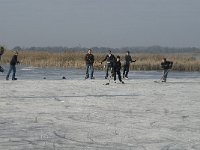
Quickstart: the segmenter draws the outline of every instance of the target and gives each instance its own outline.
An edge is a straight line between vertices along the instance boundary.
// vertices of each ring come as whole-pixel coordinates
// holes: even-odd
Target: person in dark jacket
[[[115,61],[114,68],[114,81],[116,84],[116,75],[118,75],[118,78],[121,83],[124,84],[123,80],[122,82],[121,73],[121,67],[120,56],[117,56],[116,63]]]
[[[161,63],[161,68],[164,70],[162,80],[163,78],[162,82],[166,82],[169,70],[170,69],[172,68],[173,64],[173,62],[171,61],[167,61],[166,57],[165,59],[164,57]]]
[[[86,69],[86,74],[85,79],[88,79],[89,77],[89,69],[90,71],[90,79],[94,79],[93,75],[94,71],[93,62],[94,64],[94,55],[92,54],[92,50],[90,49],[88,49],[88,51],[86,55],[85,55]]]
[[[3,55],[5,50],[4,47],[1,46],[0,49],[0,61],[1,59],[2,54]]]
[[[6,80],[9,80],[9,76],[12,71],[13,71],[12,80],[17,80],[17,78],[15,78],[16,70],[16,64],[20,64],[19,63],[18,59],[17,61],[18,53],[19,52],[15,51],[13,56],[10,62],[10,68],[6,77]]]
[[[113,69],[116,58],[115,57],[111,52],[111,50],[109,50],[108,53],[104,59],[101,63],[102,64],[105,60],[106,62],[106,74],[105,79],[109,78],[108,77],[109,71],[110,69],[112,75],[113,72]]]
[[[4,47],[1,46],[0,49],[0,60],[1,62],[1,58],[4,53],[5,50]],[[4,70],[0,65],[0,72],[4,72]]]
[[[130,53],[128,50],[125,56],[125,61],[123,67],[123,78],[128,79],[128,75],[130,66],[130,63],[135,62],[136,62],[136,60],[132,60],[132,56],[131,58]]]

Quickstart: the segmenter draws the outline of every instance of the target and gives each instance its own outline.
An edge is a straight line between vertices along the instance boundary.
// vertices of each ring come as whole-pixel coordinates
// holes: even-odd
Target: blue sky
[[[200,11],[200,0],[0,0],[0,45],[4,45],[11,48],[15,46],[29,47],[32,46],[65,46],[72,47],[76,46],[89,47],[97,46],[118,48],[126,46],[149,46],[156,45],[174,47],[182,47],[191,46],[200,47],[200,21],[199,17]]]

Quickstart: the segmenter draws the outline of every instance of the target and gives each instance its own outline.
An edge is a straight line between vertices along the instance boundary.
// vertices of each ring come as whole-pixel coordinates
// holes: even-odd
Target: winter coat
[[[166,61],[161,63],[161,68],[166,70],[167,69],[171,69],[173,64],[174,63],[170,61]]]
[[[125,58],[124,66],[125,65],[130,65],[131,62],[136,62],[134,61],[133,61],[130,55],[126,55]]]
[[[111,56],[107,55],[106,56],[102,62],[107,61],[107,64],[111,64],[114,65],[116,59],[114,55],[113,54],[109,55]]]
[[[121,69],[121,62],[120,61],[116,61],[115,64],[114,69],[115,67],[115,71],[120,71]]]
[[[11,63],[9,64],[14,66],[18,63],[20,62],[17,60],[17,55],[14,55],[11,60],[10,62]]]
[[[92,54],[86,54],[85,56],[85,60],[86,64],[88,64],[92,65],[94,62],[94,55]]]

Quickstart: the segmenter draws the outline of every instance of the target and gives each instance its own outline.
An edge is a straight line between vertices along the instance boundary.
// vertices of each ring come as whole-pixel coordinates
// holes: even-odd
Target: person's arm
[[[85,62],[87,62],[87,55],[86,53],[84,60],[85,58]]]
[[[18,57],[16,55],[15,59],[15,63],[18,64],[20,64],[20,61],[18,61]]]
[[[116,58],[113,54],[112,57],[112,61],[115,62],[116,62],[117,59]]]
[[[91,62],[91,56],[88,54],[85,55],[85,60],[86,64],[90,64]]]
[[[161,68],[164,69],[164,62],[161,62]]]
[[[173,63],[171,60],[169,63],[169,69],[172,69]]]
[[[136,62],[136,58],[135,60],[130,61],[132,62]]]
[[[105,60],[106,62],[108,55],[106,55],[106,57],[101,61],[101,65]]]
[[[136,58],[134,61],[130,55],[130,61],[132,62],[136,62]]]
[[[121,62],[119,62],[119,68],[121,71]]]
[[[92,64],[93,64],[95,59],[94,60],[94,55],[92,55],[91,62],[92,60]]]

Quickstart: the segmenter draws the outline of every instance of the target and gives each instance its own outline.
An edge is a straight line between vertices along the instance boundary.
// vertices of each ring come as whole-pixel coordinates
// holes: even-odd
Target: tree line
[[[191,52],[200,52],[200,48],[192,47],[179,47],[181,48],[175,47],[167,47],[157,46],[153,46],[145,47],[139,46],[137,47],[125,47],[119,48],[101,47],[91,47],[92,50],[96,52],[106,52],[109,50],[113,51],[114,52],[122,52],[129,51],[133,53],[143,53],[147,52],[152,53],[152,52],[157,53],[174,53]],[[78,47],[80,46],[74,47],[68,47],[58,46],[38,47],[23,47],[17,46],[13,48],[13,50],[17,50],[32,51],[42,51],[55,52],[59,52],[76,51],[86,51],[89,49],[85,47]]]

